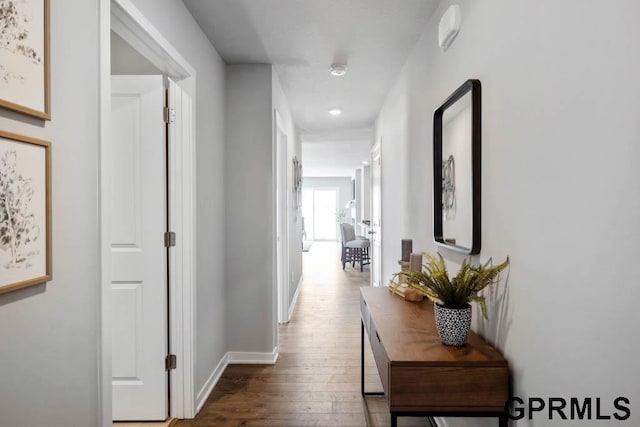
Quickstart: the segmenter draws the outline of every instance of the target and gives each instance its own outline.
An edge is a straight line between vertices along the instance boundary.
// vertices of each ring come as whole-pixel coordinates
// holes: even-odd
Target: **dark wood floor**
[[[382,397],[368,397],[364,401],[360,393],[360,334],[359,287],[369,285],[369,274],[367,270],[363,273],[349,266],[343,271],[339,259],[339,244],[315,242],[310,252],[304,253],[304,281],[291,323],[279,327],[279,357],[275,365],[229,365],[196,419],[180,421],[177,427],[242,426],[298,427],[309,426],[390,426],[390,419],[386,402]],[[366,340],[366,364],[365,379],[367,391],[380,391],[382,387]],[[399,418],[399,426],[430,426],[426,418]]]

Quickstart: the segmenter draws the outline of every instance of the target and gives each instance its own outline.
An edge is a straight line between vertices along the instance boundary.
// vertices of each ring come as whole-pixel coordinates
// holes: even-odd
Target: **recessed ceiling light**
[[[342,110],[338,108],[333,108],[328,111],[330,115],[337,116],[342,114]]]
[[[363,161],[362,160],[362,164],[366,166],[369,165],[369,161],[365,161],[367,160]]]
[[[335,64],[331,65],[330,70],[331,75],[336,76],[344,76],[347,72],[347,66],[343,64]]]

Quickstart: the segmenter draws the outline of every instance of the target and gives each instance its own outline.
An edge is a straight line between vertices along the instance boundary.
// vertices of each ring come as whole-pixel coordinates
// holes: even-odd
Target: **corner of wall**
[[[223,357],[218,364],[211,373],[200,390],[197,392],[196,399],[196,415],[198,414],[206,402],[209,396],[218,382],[225,370],[229,363],[228,353],[223,356]]]
[[[273,80],[271,64],[239,64],[226,66],[226,135],[224,159],[225,201],[225,255],[226,287],[225,292],[226,312],[226,348],[241,351],[263,351],[274,346],[277,340],[276,319],[272,304],[275,283],[274,278],[274,254],[273,145]],[[249,269],[245,267],[248,259],[258,261]]]

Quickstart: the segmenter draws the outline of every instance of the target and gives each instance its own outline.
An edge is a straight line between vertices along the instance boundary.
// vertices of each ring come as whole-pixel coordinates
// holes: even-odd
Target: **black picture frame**
[[[433,190],[434,242],[438,245],[454,251],[472,255],[480,253],[481,247],[481,84],[479,79],[469,79],[453,92],[434,112],[433,157]],[[443,113],[469,92],[471,93],[472,124],[470,148],[471,152],[472,204],[472,240],[471,247],[465,247],[446,240],[443,231],[442,175],[443,129]]]

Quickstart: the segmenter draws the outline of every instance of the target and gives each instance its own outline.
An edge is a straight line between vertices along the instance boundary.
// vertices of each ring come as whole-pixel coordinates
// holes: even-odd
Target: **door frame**
[[[176,246],[169,252],[168,261],[170,266],[169,289],[170,294],[169,309],[170,318],[169,327],[170,351],[177,356],[177,368],[169,373],[170,416],[180,418],[191,418],[195,416],[194,363],[195,288],[194,283],[196,250],[194,234],[195,218],[195,143],[196,71],[160,33],[130,0],[99,0],[99,13],[98,17],[100,50],[99,55],[99,181],[100,267],[99,271],[100,293],[98,368],[99,372],[99,426],[108,427],[112,426],[111,307],[110,289],[111,285],[109,242],[110,231],[109,196],[111,174],[109,149],[111,105],[111,29],[115,32],[158,68],[167,76],[175,80],[184,92],[190,96],[191,102],[183,105],[183,114],[179,115],[175,133],[180,139],[180,144],[173,144],[168,164],[169,188],[174,190],[168,204],[171,231],[177,231]]]
[[[276,244],[277,307],[278,324],[289,323],[290,284],[289,235],[289,203],[288,167],[289,163],[288,156],[288,137],[283,125],[279,112],[274,109],[274,128],[275,132],[274,139],[276,146],[275,152],[276,158]]]
[[[370,231],[378,234],[378,239],[380,243],[380,248],[377,261],[373,256],[375,251],[372,246],[371,250],[371,263],[370,286],[375,287],[374,277],[377,276],[380,281],[377,286],[382,286],[382,265],[383,255],[382,232],[382,220],[383,222],[382,212],[382,149],[381,151],[382,137],[371,149],[370,170],[370,215],[372,222]],[[378,208],[378,215],[379,223],[376,229],[373,223],[374,201],[374,184],[373,180],[374,172],[374,168],[378,168],[378,186],[377,190]],[[376,158],[380,158],[380,166],[376,165]],[[375,238],[375,234],[371,234],[372,245]]]

